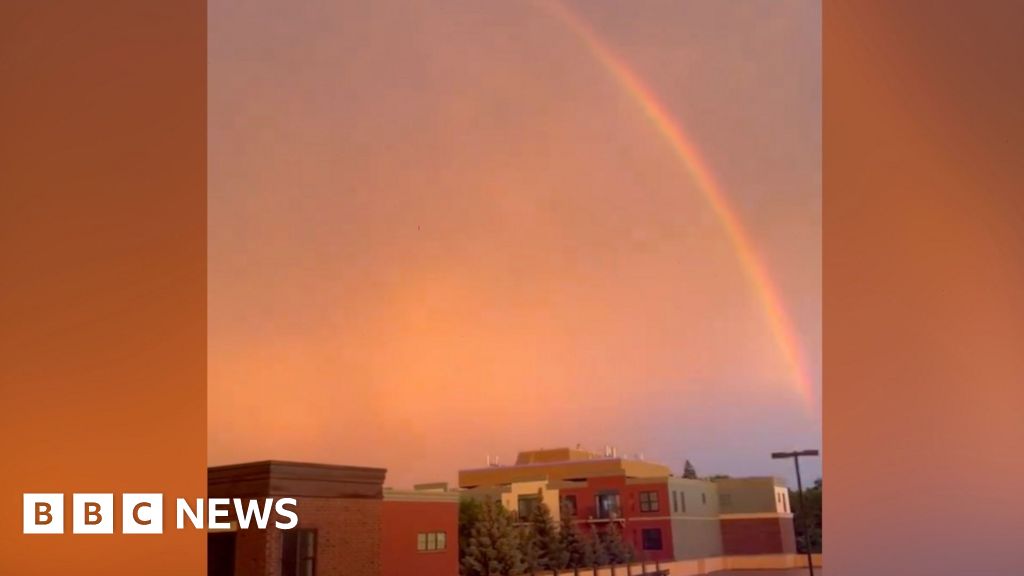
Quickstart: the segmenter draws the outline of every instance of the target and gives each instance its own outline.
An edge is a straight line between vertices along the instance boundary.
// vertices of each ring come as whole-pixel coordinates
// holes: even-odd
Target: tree
[[[531,525],[527,524],[518,527],[520,545],[525,573],[533,575],[542,570],[542,564],[541,551]]]
[[[485,501],[480,506],[479,516],[469,530],[469,535],[465,552],[461,562],[462,574],[466,576],[516,576],[523,573],[526,568],[523,557],[520,538],[522,530],[518,530],[511,515],[499,502]]]
[[[803,502],[807,510],[795,510],[799,503],[799,494],[795,491],[790,489],[790,505],[795,512],[794,521],[798,551],[806,553],[805,524],[805,518],[809,519],[810,527],[810,544],[812,553],[820,553],[822,549],[822,481],[819,477],[814,483],[812,487],[805,488]]]
[[[611,557],[609,553],[605,538],[594,528],[589,539],[589,543],[592,550],[592,566],[598,567],[602,566],[606,566],[611,563]]]
[[[603,545],[607,555],[607,563],[611,563],[618,564],[631,562],[634,558],[633,548],[630,543],[625,540],[621,530],[615,522],[611,522],[604,532]]]
[[[540,502],[532,511],[528,519],[528,531],[526,556],[535,561],[536,568],[541,570],[560,569],[564,568],[568,560],[566,551],[561,536],[548,507],[545,503]]]
[[[692,479],[697,479],[698,477],[695,468],[691,462],[687,459],[684,465],[683,478]]]
[[[459,541],[459,559],[461,563],[469,546],[472,528],[479,520],[482,513],[482,505],[480,501],[474,498],[465,498],[459,501],[459,516],[458,521],[459,531],[458,535]]]
[[[566,557],[565,568],[584,568],[594,566],[594,548],[592,539],[585,535],[578,525],[570,516],[563,514],[560,529],[562,544]]]

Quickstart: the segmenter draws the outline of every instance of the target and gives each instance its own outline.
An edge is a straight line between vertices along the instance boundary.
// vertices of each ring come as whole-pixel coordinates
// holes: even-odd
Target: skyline
[[[790,312],[806,359],[813,401],[809,412],[792,385],[791,362],[783,354],[720,219],[647,118],[564,24],[533,4],[479,7],[472,3],[306,6],[281,14],[265,3],[210,5],[210,234],[209,455],[211,464],[270,458],[351,462],[389,467],[389,485],[450,478],[456,469],[478,465],[489,452],[510,459],[520,448],[612,444],[679,468],[688,457],[702,474],[792,474],[768,458],[772,450],[820,446],[820,7],[815,3],[648,3],[639,12],[609,3],[567,4],[648,88],[700,149]],[[811,463],[807,475],[820,475],[820,463]]]

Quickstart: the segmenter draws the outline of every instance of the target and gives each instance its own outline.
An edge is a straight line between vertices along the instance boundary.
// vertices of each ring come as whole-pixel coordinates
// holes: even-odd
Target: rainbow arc
[[[620,57],[605,43],[585,20],[557,1],[544,2],[545,8],[565,24],[577,36],[623,91],[631,97],[684,166],[724,229],[742,268],[751,283],[764,311],[768,325],[791,373],[797,390],[809,411],[814,407],[814,386],[798,335],[776,287],[763,262],[759,257],[736,211],[730,204],[708,164],[702,157],[695,143],[687,135],[679,121],[674,119],[656,95]]]

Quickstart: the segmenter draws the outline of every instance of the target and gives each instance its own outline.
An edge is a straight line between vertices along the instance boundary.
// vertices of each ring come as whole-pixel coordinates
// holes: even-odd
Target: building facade
[[[747,478],[706,480],[675,477],[667,466],[637,458],[620,457],[611,449],[602,454],[575,449],[561,448],[521,452],[513,466],[491,466],[460,471],[459,484],[469,495],[478,494],[499,498],[505,507],[523,519],[541,502],[545,502],[557,521],[566,515],[598,539],[614,523],[640,559],[651,561],[669,561],[738,554],[791,553],[795,551],[792,516],[788,504],[788,491],[776,478]]]
[[[296,498],[298,523],[294,529],[280,530],[271,523],[266,529],[238,529],[237,518],[229,518],[231,529],[208,532],[208,576],[398,576],[415,567],[417,574],[429,576],[450,576],[458,573],[458,495],[444,490],[399,492],[383,489],[386,469],[272,461],[263,461],[208,469],[208,497],[213,498],[236,498],[261,500],[267,498]]]

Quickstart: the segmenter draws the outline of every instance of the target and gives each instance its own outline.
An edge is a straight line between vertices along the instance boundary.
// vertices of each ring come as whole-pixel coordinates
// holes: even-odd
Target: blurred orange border
[[[1017,484],[1024,471],[1024,289],[1024,66],[1023,2],[900,1],[825,1],[823,8],[823,255],[823,322],[824,524],[825,568],[830,576],[877,574],[1023,574],[1024,492]]]
[[[0,575],[105,574],[188,575],[205,573],[205,535],[198,531],[166,531],[163,536],[22,535],[22,492],[65,492],[67,508],[73,492],[164,492],[169,497],[203,497],[206,481],[206,4],[191,0],[66,2],[11,0],[0,3],[0,351],[0,458]]]

